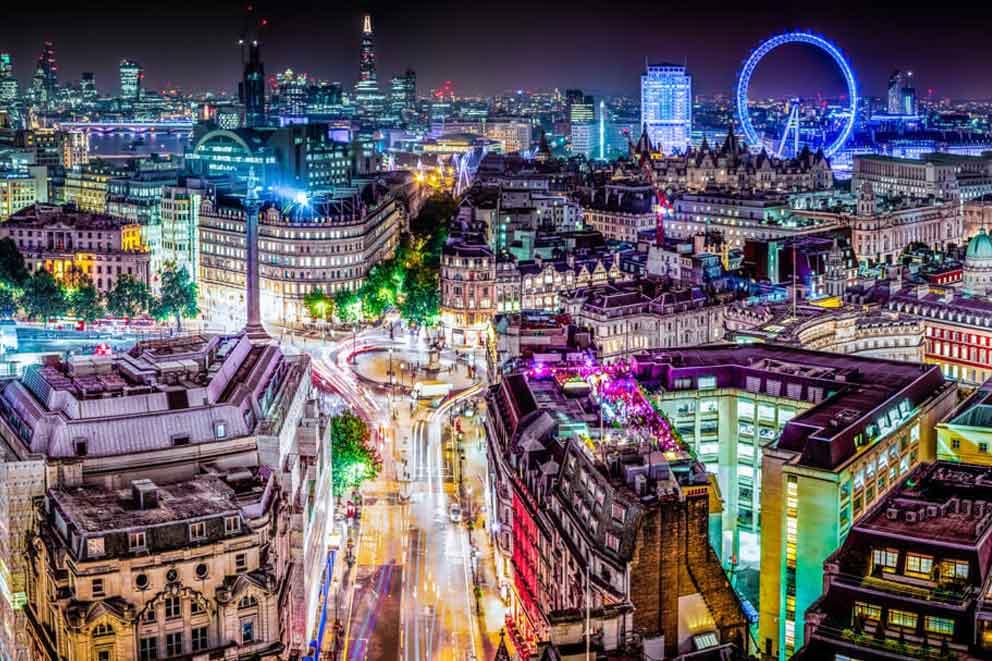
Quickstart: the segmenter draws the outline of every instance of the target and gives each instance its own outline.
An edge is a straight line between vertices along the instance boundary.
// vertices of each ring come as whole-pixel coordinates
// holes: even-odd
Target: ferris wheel
[[[812,148],[821,148],[826,156],[830,157],[842,148],[852,133],[856,119],[858,97],[856,80],[852,68],[842,53],[833,43],[818,35],[807,32],[789,32],[774,36],[761,43],[750,55],[743,65],[738,79],[736,97],[738,118],[749,145],[770,145],[777,156],[781,157],[789,153],[796,155],[800,150],[800,133],[804,132],[810,137],[803,143]],[[837,114],[833,130],[801,131],[800,99],[794,97],[789,104],[788,115],[780,137],[759,134],[754,125],[749,107],[748,94],[752,76],[762,59],[772,51],[785,44],[802,44],[817,48],[831,57],[845,80],[848,94],[848,101],[843,111]]]

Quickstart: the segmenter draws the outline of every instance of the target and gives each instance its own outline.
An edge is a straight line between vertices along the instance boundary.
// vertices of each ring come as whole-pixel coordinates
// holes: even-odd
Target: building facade
[[[671,64],[656,64],[647,66],[645,73],[641,77],[641,120],[646,129],[651,142],[665,153],[685,152],[690,144],[692,132],[693,96],[692,89],[692,77],[683,66]]]
[[[261,304],[264,321],[284,325],[301,325],[309,322],[310,315],[304,303],[305,296],[316,288],[332,295],[339,290],[357,290],[371,267],[393,254],[407,222],[406,200],[401,189],[375,181],[352,197],[325,200],[313,199],[307,207],[293,206],[286,208],[282,200],[272,199],[262,206],[260,222],[260,250]],[[243,201],[237,196],[217,195],[202,201],[199,218],[199,283],[200,303],[205,315],[224,327],[237,328],[244,324],[245,260],[245,227]]]
[[[482,237],[469,235],[449,240],[442,251],[440,281],[440,313],[446,341],[453,345],[481,346],[485,344],[489,327],[496,310],[496,258]]]
[[[87,277],[100,292],[107,293],[121,275],[128,275],[147,285],[151,280],[151,255],[143,242],[140,225],[105,215],[80,212],[68,207],[34,205],[19,212],[0,225],[0,238],[11,238],[23,256],[29,273],[45,268],[59,281],[69,285],[76,283],[80,277]]]

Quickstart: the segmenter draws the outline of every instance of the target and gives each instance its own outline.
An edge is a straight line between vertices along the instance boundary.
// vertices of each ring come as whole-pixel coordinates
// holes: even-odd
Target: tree
[[[29,319],[47,322],[47,320],[64,316],[69,308],[69,303],[64,289],[47,270],[42,269],[37,272],[26,281],[21,301],[25,314]]]
[[[100,292],[96,288],[90,278],[82,275],[76,288],[69,295],[68,300],[72,310],[77,319],[90,323],[99,318],[104,316],[105,312]]]
[[[431,327],[437,324],[439,315],[440,297],[439,280],[437,271],[429,268],[422,268],[408,274],[403,299],[397,306],[402,317],[409,322],[424,327]]]
[[[0,286],[0,318],[10,319],[16,314],[19,306],[18,295],[14,289],[4,286]]]
[[[26,282],[30,276],[28,272],[22,255],[18,249],[14,240],[8,237],[0,240],[0,283],[15,287],[22,287]]]
[[[334,308],[337,316],[342,323],[350,323],[357,322],[359,318],[360,306],[358,293],[354,291],[341,289],[333,295]]]
[[[191,279],[185,266],[177,268],[175,262],[166,262],[160,272],[161,284],[161,294],[154,306],[153,315],[160,320],[171,318],[176,319],[177,330],[181,330],[182,318],[193,318],[201,313],[197,303],[197,286]]]
[[[106,306],[108,311],[113,317],[129,319],[135,317],[148,310],[151,296],[147,285],[128,274],[122,274],[117,280],[113,288],[106,295]]]
[[[319,319],[328,320],[334,313],[336,299],[328,296],[324,293],[322,289],[318,288],[306,294],[304,298],[304,304],[307,308],[309,315],[315,320]]]
[[[382,468],[382,459],[372,445],[368,425],[364,420],[349,411],[345,411],[331,420],[332,461],[333,465],[332,489],[335,497],[339,497],[359,487],[367,480],[374,479]]]

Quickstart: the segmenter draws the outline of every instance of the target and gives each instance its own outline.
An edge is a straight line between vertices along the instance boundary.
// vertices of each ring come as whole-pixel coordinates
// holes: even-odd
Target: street
[[[471,568],[472,548],[464,521],[453,521],[449,506],[458,502],[456,476],[458,453],[452,434],[443,434],[443,427],[453,407],[482,391],[478,384],[456,393],[435,409],[425,402],[412,404],[408,395],[375,385],[368,377],[358,378],[347,358],[368,347],[394,346],[398,360],[417,356],[418,338],[395,341],[384,331],[373,329],[333,342],[308,341],[302,348],[314,357],[314,372],[370,423],[370,428],[383,432],[378,436],[384,465],[378,478],[362,486],[361,521],[354,535],[354,567],[339,563],[342,579],[335,581],[338,593],[333,596],[335,610],[343,625],[343,643],[337,645],[338,657],[350,661],[400,659],[415,661],[438,659],[457,661],[483,658]],[[479,485],[483,478],[465,475]]]

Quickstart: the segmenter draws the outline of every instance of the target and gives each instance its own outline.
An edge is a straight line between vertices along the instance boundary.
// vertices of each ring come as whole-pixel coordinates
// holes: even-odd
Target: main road
[[[471,569],[471,552],[467,530],[462,522],[453,522],[450,507],[458,498],[454,470],[459,455],[450,434],[443,434],[444,423],[454,406],[482,390],[479,384],[457,394],[436,409],[417,403],[411,406],[408,396],[392,396],[356,377],[347,364],[348,356],[361,347],[398,345],[385,332],[373,330],[333,343],[314,343],[314,372],[371,423],[383,453],[383,469],[379,477],[362,488],[364,503],[350,593],[341,595],[344,604],[345,642],[341,658],[351,661],[402,659],[406,661],[468,661],[482,658]]]

